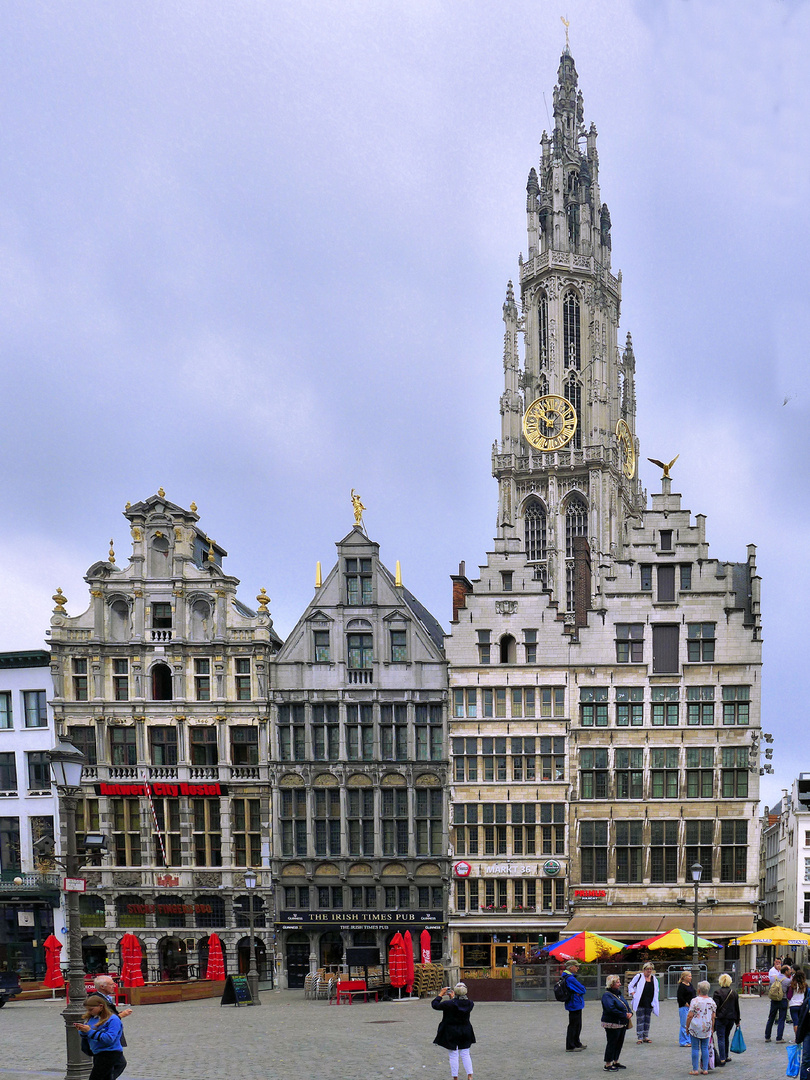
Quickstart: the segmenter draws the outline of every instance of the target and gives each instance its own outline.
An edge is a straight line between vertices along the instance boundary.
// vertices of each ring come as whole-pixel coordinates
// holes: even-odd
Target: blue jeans
[[[787,1013],[788,1005],[787,998],[780,1001],[771,1001],[769,1015],[765,1029],[765,1036],[766,1040],[770,1040],[774,1020],[777,1020],[777,1040],[782,1040],[783,1036]]]
[[[684,1046],[691,1046],[690,1036],[686,1032],[685,1028],[687,1015],[689,1010],[689,1006],[679,1007],[680,1029],[679,1034],[679,1045]]]
[[[700,1069],[706,1071],[708,1070],[708,1061],[709,1037],[701,1038],[691,1034],[691,1044],[692,1070],[696,1072]]]
[[[799,1080],[810,1080],[810,1033],[804,1039],[802,1043],[801,1063]]]
[[[715,1029],[717,1036],[717,1057],[720,1062],[724,1062],[730,1059],[730,1050],[731,1032],[736,1023],[732,1020],[721,1019],[716,1021]]]

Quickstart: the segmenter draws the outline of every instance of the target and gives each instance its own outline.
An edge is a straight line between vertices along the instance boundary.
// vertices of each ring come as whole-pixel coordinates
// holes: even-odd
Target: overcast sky
[[[748,542],[759,544],[765,648],[763,727],[775,734],[776,776],[762,788],[768,803],[810,762],[804,718],[808,601],[808,349],[810,2],[772,0],[565,0],[395,0],[216,0],[12,0],[0,6],[0,339],[3,347],[3,468],[0,477],[0,649],[41,647],[58,585],[75,615],[88,606],[83,572],[115,543],[119,566],[126,563],[130,539],[122,508],[163,488],[173,502],[198,504],[202,528],[222,544],[247,604],[266,586],[277,630],[285,636],[311,597],[316,559],[327,569],[352,521],[349,491],[355,486],[367,507],[365,524],[390,568],[400,558],[405,583],[447,628],[450,614],[450,576],[463,558],[474,575],[495,530],[496,486],[490,475],[490,448],[499,431],[504,293],[525,244],[525,185],[548,115],[564,35],[559,16],[566,10],[587,120],[599,129],[600,189],[613,217],[613,270],[624,272],[620,341],[629,329],[635,345],[642,480],[657,491],[659,471],[645,457],[680,458],[672,474],[687,508],[707,515],[711,555],[744,562]]]

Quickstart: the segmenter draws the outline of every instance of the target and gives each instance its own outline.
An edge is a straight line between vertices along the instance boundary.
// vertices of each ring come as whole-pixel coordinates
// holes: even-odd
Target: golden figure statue
[[[355,520],[355,525],[362,527],[363,523],[362,517],[363,512],[366,508],[363,504],[360,497],[356,492],[354,488],[351,491],[351,498]]]
[[[647,460],[663,469],[663,479],[670,479],[670,470],[678,459],[679,454],[667,464],[655,459],[648,458]]]

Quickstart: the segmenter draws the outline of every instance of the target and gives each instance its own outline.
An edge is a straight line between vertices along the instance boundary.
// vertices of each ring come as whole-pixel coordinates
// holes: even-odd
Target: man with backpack
[[[578,1052],[586,1048],[586,1044],[582,1044],[580,1040],[582,1025],[582,1016],[586,987],[577,979],[576,975],[579,969],[579,963],[575,960],[571,960],[566,965],[560,980],[555,986],[555,997],[565,1003],[565,1008],[568,1013],[568,1025],[566,1033],[566,1052]]]
[[[774,966],[769,970],[769,985],[767,993],[770,1001],[770,1007],[769,1014],[765,1029],[765,1041],[770,1042],[774,1020],[777,1021],[776,1043],[780,1043],[784,1041],[783,1037],[788,1007],[787,993],[790,985],[789,969],[783,970],[781,960],[777,958],[774,962]]]

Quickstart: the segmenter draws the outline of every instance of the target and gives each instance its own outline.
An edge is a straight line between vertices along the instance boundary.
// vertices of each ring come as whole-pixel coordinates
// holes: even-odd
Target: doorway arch
[[[260,980],[264,981],[268,978],[267,971],[267,952],[265,942],[260,938],[254,936],[254,941],[256,956],[256,964]],[[240,974],[247,974],[250,967],[250,937],[244,937],[237,943],[237,956],[238,970]]]
[[[320,966],[326,968],[335,968],[343,963],[344,949],[342,937],[339,931],[328,931],[321,935],[319,944]]]
[[[161,976],[161,980],[184,979],[188,979],[188,967],[186,945],[183,939],[176,937],[164,937],[158,941],[158,953]]]
[[[285,949],[285,957],[287,972],[287,985],[289,989],[303,988],[305,977],[309,973],[310,941],[307,934],[300,932],[293,932],[287,938]]]

